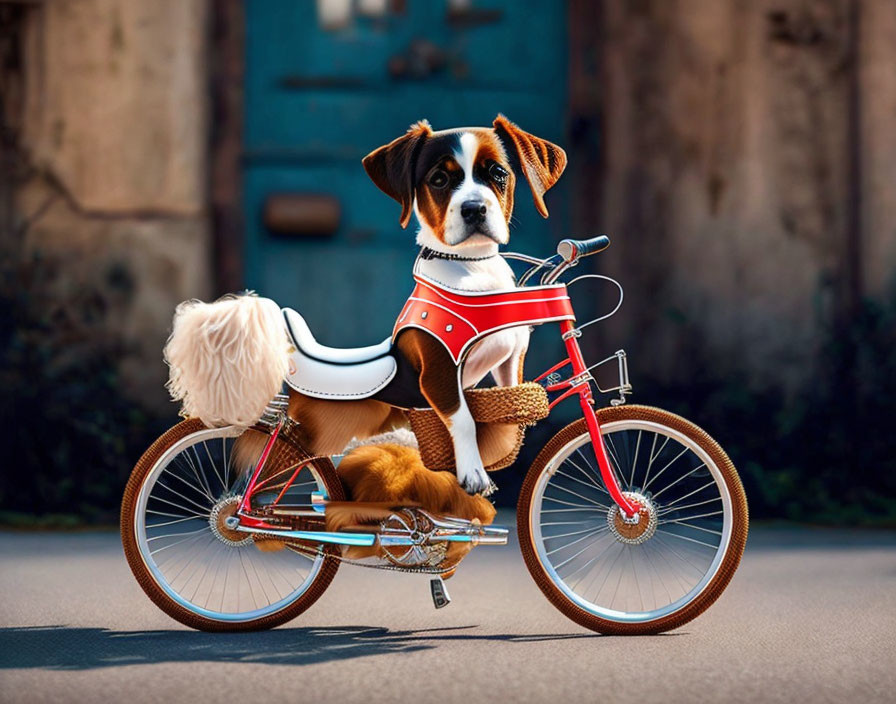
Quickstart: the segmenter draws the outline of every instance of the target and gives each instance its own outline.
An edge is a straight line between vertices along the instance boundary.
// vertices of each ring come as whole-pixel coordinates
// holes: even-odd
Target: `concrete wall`
[[[645,366],[667,380],[698,377],[710,364],[715,373],[746,371],[753,385],[797,388],[814,372],[817,349],[831,323],[860,296],[883,296],[896,274],[896,73],[896,3],[876,0],[740,0],[607,0],[604,4],[604,221],[606,230],[617,234],[610,267],[625,279],[630,300],[614,331],[639,355],[648,355]]]
[[[22,258],[40,257],[53,273],[43,285],[64,316],[67,302],[93,295],[109,330],[118,336],[125,351],[122,364],[125,391],[160,407],[165,401],[161,350],[174,306],[184,298],[208,296],[210,287],[207,199],[207,131],[206,0],[61,0],[29,6],[22,18],[22,96],[17,106],[5,105],[8,119],[17,129],[20,157],[26,164],[13,189]]]

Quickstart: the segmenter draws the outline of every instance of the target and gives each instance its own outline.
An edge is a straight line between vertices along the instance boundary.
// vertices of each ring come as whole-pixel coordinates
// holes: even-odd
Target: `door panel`
[[[435,129],[467,125],[488,125],[499,111],[531,132],[563,144],[565,127],[566,83],[565,6],[556,2],[472,2],[473,8],[495,10],[487,23],[461,27],[446,21],[446,2],[408,0],[405,13],[379,18],[356,17],[343,29],[331,31],[320,29],[315,2],[309,0],[248,0],[246,38],[244,193],[247,286],[301,312],[324,345],[369,345],[386,337],[412,285],[415,221],[405,231],[398,226],[399,205],[378,190],[368,179],[359,161],[370,151],[400,135],[414,121],[427,117]],[[335,234],[328,237],[274,235],[262,223],[263,202],[273,193],[312,193],[333,195],[341,204],[341,222]],[[548,254],[556,240],[566,235],[567,211],[562,187],[547,195],[553,218],[544,222],[535,211],[524,180],[519,179],[511,249]],[[402,66],[418,66],[427,57],[442,66],[431,72]]]

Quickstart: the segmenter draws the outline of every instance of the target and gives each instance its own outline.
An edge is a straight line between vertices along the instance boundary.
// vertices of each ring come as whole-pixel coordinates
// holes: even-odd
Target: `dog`
[[[477,447],[475,424],[462,393],[491,373],[498,385],[511,386],[522,381],[522,360],[528,346],[529,328],[515,327],[496,332],[474,344],[462,362],[456,362],[437,338],[418,327],[403,329],[379,352],[381,345],[345,353],[316,344],[298,314],[293,313],[292,324],[305,330],[288,327],[299,356],[289,361],[289,341],[283,333],[280,308],[273,301],[249,295],[225,298],[210,305],[191,300],[179,306],[165,353],[171,372],[168,387],[174,399],[183,402],[183,413],[201,418],[208,425],[250,425],[260,417],[267,402],[296,371],[289,364],[318,364],[342,384],[354,373],[345,359],[390,366],[391,376],[368,396],[323,393],[290,381],[288,415],[302,426],[309,451],[321,455],[338,455],[349,441],[386,432],[404,424],[403,408],[426,406],[433,408],[449,431],[455,455],[457,484],[471,495],[486,494],[493,488]],[[543,194],[556,183],[566,166],[566,154],[559,146],[526,132],[500,114],[490,126],[434,131],[425,119],[412,125],[404,135],[368,154],[361,163],[376,186],[401,205],[399,224],[406,229],[414,213],[419,224],[416,240],[421,249],[414,272],[455,292],[482,292],[512,288],[516,284],[510,267],[498,253],[499,246],[508,243],[517,169],[527,181],[538,213],[548,217]],[[409,463],[381,446],[364,456],[368,463],[381,460],[407,467]],[[352,472],[344,477],[348,483],[361,481],[364,472]],[[396,497],[383,495],[378,500],[391,501]]]

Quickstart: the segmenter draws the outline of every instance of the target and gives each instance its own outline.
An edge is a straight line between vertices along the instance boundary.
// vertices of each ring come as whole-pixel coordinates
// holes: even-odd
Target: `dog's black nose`
[[[469,200],[461,203],[461,215],[464,221],[469,224],[476,224],[484,221],[486,214],[486,205],[484,201],[478,200]]]

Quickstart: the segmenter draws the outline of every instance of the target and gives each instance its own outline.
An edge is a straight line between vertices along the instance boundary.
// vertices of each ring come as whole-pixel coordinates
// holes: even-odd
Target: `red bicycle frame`
[[[572,375],[563,381],[545,384],[546,392],[563,392],[549,404],[551,408],[574,394],[578,394],[580,406],[590,435],[601,478],[610,496],[627,518],[634,516],[641,507],[622,493],[603,440],[598,419],[594,409],[594,400],[591,387],[592,377],[584,361],[577,339],[579,334],[572,319],[558,320],[568,357],[552,367],[533,381],[539,382],[566,365],[571,365]],[[239,507],[239,514],[243,525],[260,528],[274,528],[261,519],[250,516],[252,495],[270,483],[274,477],[259,482],[260,475],[285,421],[281,420],[272,431],[250,480]],[[298,465],[274,502],[274,506],[282,499],[302,468],[311,460]]]
[[[546,391],[551,392],[566,390],[549,404],[551,408],[573,394],[578,394],[580,405],[591,439],[602,480],[610,496],[628,518],[639,512],[640,506],[622,493],[618,480],[612,467],[602,436],[599,423],[593,406],[594,402],[591,387],[591,376],[582,356],[577,340],[578,333],[572,321],[564,320],[559,323],[568,357],[545,372],[533,381],[540,381],[569,364],[572,369],[572,376],[560,382],[545,385]]]

